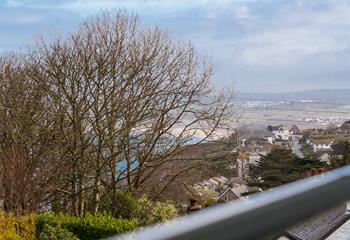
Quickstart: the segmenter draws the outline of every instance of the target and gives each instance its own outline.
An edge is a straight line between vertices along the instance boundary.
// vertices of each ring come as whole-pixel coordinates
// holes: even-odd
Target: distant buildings
[[[266,156],[272,149],[275,146],[280,146],[287,149],[291,149],[297,154],[301,155],[300,152],[299,140],[301,137],[301,132],[298,127],[294,125],[290,128],[285,125],[280,125],[276,126],[269,126],[264,130],[259,130],[254,132],[254,134],[242,134],[240,139],[238,148],[239,152],[239,156],[237,160],[237,174],[239,178],[245,179],[249,172],[250,165],[258,163],[261,159],[262,156]]]
[[[194,190],[195,188],[197,194],[202,198],[206,199],[209,197],[213,199],[217,203],[222,203],[246,198],[246,194],[254,190],[254,192],[262,190],[260,189],[252,188],[248,186],[246,182],[240,178],[234,177],[229,180],[222,176],[220,177],[214,177],[194,185]],[[207,195],[210,191],[210,196]],[[192,204],[193,206],[194,201],[193,199]]]
[[[268,126],[268,130],[269,130],[274,134],[274,138],[276,141],[276,139],[285,141],[289,140],[289,139],[292,135],[292,133],[288,127],[284,125],[280,125],[278,126],[270,126],[270,129]]]
[[[194,185],[194,189],[198,190],[203,189],[207,190],[210,189],[215,191],[219,189],[221,187],[225,185],[228,181],[228,180],[226,177],[222,176],[218,177],[214,177],[196,184]]]
[[[259,192],[262,190],[259,188],[253,187],[249,187],[246,182],[241,179],[237,178],[233,178],[227,183],[227,188],[222,191],[219,196],[217,201],[220,203],[233,201],[236,200],[242,199],[246,199],[248,194],[253,191],[255,192]]]
[[[230,188],[226,189],[220,196],[219,195],[218,202],[227,202],[236,200],[240,199],[240,193],[236,192],[234,189]]]
[[[270,126],[265,129],[260,129],[249,132],[249,131],[239,134],[237,140],[237,146],[233,152],[238,155],[236,165],[232,165],[232,171],[237,170],[237,178],[228,179],[222,176],[217,176],[195,184],[194,188],[204,200],[209,194],[214,201],[220,203],[244,199],[252,193],[261,191],[261,189],[252,189],[247,185],[246,180],[249,176],[249,172],[252,166],[262,161],[263,157],[270,153],[274,146],[278,146],[292,150],[298,157],[302,158],[307,154],[313,154],[323,162],[330,164],[330,160],[334,152],[333,148],[335,143],[341,139],[350,139],[350,135],[348,135],[348,130],[340,127],[325,129],[311,129],[307,131],[302,131],[295,125],[290,127],[283,125],[277,126]],[[297,236],[302,236],[300,239],[309,239],[303,237],[303,231],[317,231],[310,225],[312,220],[304,225],[288,229],[280,239],[299,239]],[[327,170],[324,168],[310,168],[304,172],[305,177],[313,176],[318,174],[322,174]],[[329,224],[328,234],[335,232],[340,225],[336,225]],[[194,203],[194,211],[196,211],[198,206]],[[309,152],[304,152],[306,146]],[[318,238],[322,240],[327,238]],[[324,216],[327,218],[332,216]],[[328,214],[333,214],[333,211]]]
[[[325,138],[327,139],[317,139],[312,141],[311,144],[313,148],[314,153],[321,151],[330,151],[332,150],[332,146],[334,142],[334,139],[329,139]]]

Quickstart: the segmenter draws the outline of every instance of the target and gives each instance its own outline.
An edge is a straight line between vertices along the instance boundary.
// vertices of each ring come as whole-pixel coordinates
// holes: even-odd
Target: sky
[[[15,50],[20,50],[32,45],[39,35],[50,33],[62,35],[74,30],[82,20],[102,10],[123,8],[138,15],[142,23],[147,26],[157,25],[168,32],[173,39],[192,42],[202,57],[209,57],[214,64],[215,68],[214,84],[220,87],[234,85],[239,92],[284,92],[305,90],[309,89],[350,88],[350,1],[346,0],[78,0],[74,1],[62,0],[58,1],[46,0],[0,0],[0,52]]]

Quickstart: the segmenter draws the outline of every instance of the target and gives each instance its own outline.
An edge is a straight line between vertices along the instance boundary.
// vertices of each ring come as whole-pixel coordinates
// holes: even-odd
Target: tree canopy
[[[349,165],[350,165],[350,145],[349,141],[339,141],[332,145],[333,152],[331,155],[331,168],[335,169]]]
[[[272,151],[265,156],[262,156],[262,158],[257,164],[252,166],[250,170],[250,179],[249,184],[252,186],[257,186],[263,189],[267,189],[279,186],[284,184],[289,183],[302,178],[307,170],[313,168],[317,168],[325,166],[319,160],[312,157],[300,158],[291,151],[277,146],[272,149]]]
[[[56,211],[72,213],[81,217],[87,211],[98,213],[102,196],[124,189],[138,196],[142,195],[157,196],[176,178],[191,169],[200,166],[200,159],[194,159],[182,154],[201,143],[215,139],[229,131],[233,109],[233,96],[231,92],[216,91],[211,85],[213,70],[212,64],[200,56],[189,42],[173,42],[167,34],[156,27],[143,27],[136,16],[117,10],[110,12],[103,12],[83,22],[76,31],[62,37],[39,41],[37,46],[29,51],[18,54],[4,54],[0,56],[0,169],[1,179],[0,193],[6,210],[35,211],[42,207],[48,206]],[[123,169],[117,168],[123,162]]]

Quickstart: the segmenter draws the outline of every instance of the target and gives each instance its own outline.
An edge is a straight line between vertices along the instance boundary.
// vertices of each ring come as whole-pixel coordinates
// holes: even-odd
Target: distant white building
[[[293,135],[293,131],[289,131],[291,130],[286,126],[284,125],[280,125],[278,126],[273,126],[271,127],[271,131],[274,135],[275,140],[276,139],[279,139],[285,141],[289,140],[292,136]]]
[[[332,146],[334,142],[334,139],[318,139],[316,140],[315,140],[311,143],[313,148],[313,150],[316,154],[316,152],[325,151],[330,151],[332,150]]]
[[[228,182],[228,179],[226,177],[222,176],[218,177],[214,177],[199,183],[196,183],[194,186],[194,187],[196,190],[203,189],[208,189],[215,190],[224,185]]]

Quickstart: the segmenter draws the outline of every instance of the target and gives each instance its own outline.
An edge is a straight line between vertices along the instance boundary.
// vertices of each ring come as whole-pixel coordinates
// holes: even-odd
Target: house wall
[[[220,198],[220,200],[225,202],[232,201],[238,199],[238,197],[231,191],[227,191],[225,195]]]
[[[331,150],[331,145],[321,144],[314,144],[313,146],[314,152],[321,151],[327,151]]]

